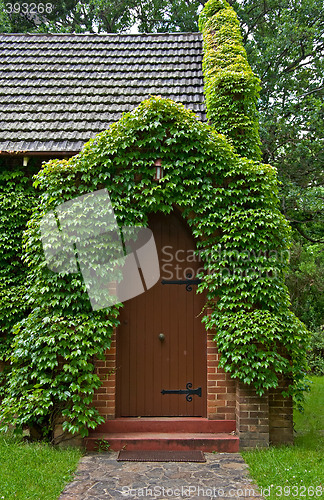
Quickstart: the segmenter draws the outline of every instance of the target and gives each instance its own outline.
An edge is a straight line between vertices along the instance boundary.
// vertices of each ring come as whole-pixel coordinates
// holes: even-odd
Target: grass
[[[305,499],[324,498],[324,377],[312,377],[312,382],[311,392],[307,394],[305,404],[304,413],[295,411],[294,418],[296,435],[294,446],[273,447],[263,450],[255,450],[242,453],[249,466],[251,475],[262,490],[265,498],[274,499]]]
[[[67,482],[71,480],[81,455],[80,449],[57,449],[45,443],[27,443],[19,439],[7,434],[0,434],[0,499],[11,500],[11,499],[20,500],[56,500],[59,496]]]

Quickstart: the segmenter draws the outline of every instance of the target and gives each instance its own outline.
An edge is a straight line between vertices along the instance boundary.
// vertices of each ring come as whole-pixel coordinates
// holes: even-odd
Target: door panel
[[[138,296],[125,302],[120,317],[120,326],[117,331],[117,416],[206,416],[206,333],[201,321],[201,310],[205,303],[205,294],[196,294],[197,285],[192,285],[192,290],[187,292],[185,284],[161,284],[162,280],[185,280],[188,273],[195,275],[202,265],[194,254],[195,243],[190,231],[180,216],[172,212],[172,215],[154,214],[149,218],[149,226],[153,232],[158,252],[161,272],[160,280],[150,289]],[[191,402],[187,401],[186,394],[161,394],[161,390],[185,390],[188,383],[192,383],[193,390],[201,386],[202,396],[193,395]],[[158,336],[162,333],[165,338],[161,341]]]

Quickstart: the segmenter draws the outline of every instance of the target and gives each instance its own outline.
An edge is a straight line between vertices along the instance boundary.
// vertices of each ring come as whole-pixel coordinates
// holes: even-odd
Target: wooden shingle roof
[[[202,62],[202,37],[200,33],[172,33],[168,34],[106,34],[102,35],[52,34],[0,34],[0,152],[14,151],[39,152],[78,152],[85,142],[120,118],[123,112],[129,111],[151,95],[160,95],[182,103],[197,113],[199,119],[206,121],[203,87]]]

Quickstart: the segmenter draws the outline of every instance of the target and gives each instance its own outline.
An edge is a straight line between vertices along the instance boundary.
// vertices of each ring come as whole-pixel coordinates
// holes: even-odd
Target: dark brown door
[[[155,214],[150,217],[149,226],[153,232],[159,256],[161,276],[158,282],[146,292],[125,302],[120,317],[121,322],[117,332],[117,416],[206,416],[206,332],[201,322],[202,314],[200,314],[205,302],[205,294],[196,294],[197,285],[193,285],[191,291],[186,290],[186,284],[170,284],[169,281],[185,280],[189,273],[193,279],[202,265],[194,254],[195,242],[186,224],[179,214],[172,213],[171,215]],[[201,389],[201,396],[194,394],[189,402],[186,394],[161,394],[162,390],[169,391],[186,390],[188,383],[192,384],[192,389]],[[162,284],[163,279],[168,283]]]

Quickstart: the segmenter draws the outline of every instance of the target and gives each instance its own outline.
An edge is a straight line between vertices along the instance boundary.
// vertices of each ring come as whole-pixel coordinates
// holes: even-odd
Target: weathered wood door
[[[158,282],[146,292],[125,302],[120,317],[120,326],[117,331],[117,416],[206,416],[206,333],[201,321],[201,311],[205,301],[204,294],[196,294],[197,285],[192,285],[192,290],[188,291],[185,284],[172,284],[168,281],[185,280],[189,273],[192,279],[202,264],[194,254],[195,246],[194,239],[181,216],[174,213],[170,215],[154,214],[149,218],[149,226],[153,232],[159,256],[161,276]],[[161,393],[162,390],[169,391],[186,390],[188,383],[192,384],[192,389],[201,389],[201,396],[193,394]]]

